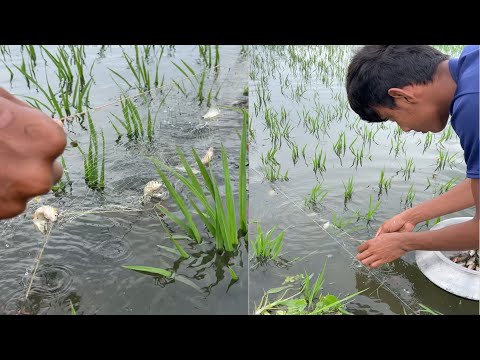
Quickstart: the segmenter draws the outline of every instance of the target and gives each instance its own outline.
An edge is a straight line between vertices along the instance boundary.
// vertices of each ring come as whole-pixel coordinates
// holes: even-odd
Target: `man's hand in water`
[[[17,99],[3,89],[0,89],[0,219],[13,217],[23,212],[29,199],[38,195],[48,193],[53,185],[60,180],[63,170],[60,164],[56,160],[64,151],[66,144],[66,135],[59,123],[40,111]]]
[[[393,232],[395,233],[384,233],[363,243],[357,248],[358,252],[357,259],[367,266],[374,268],[386,263],[393,261],[402,256],[408,251],[405,245],[405,235],[408,233]]]

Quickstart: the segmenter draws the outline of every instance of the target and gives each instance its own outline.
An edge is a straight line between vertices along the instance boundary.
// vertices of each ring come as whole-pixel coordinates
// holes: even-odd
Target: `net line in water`
[[[66,120],[72,118],[78,117],[93,112],[97,111],[102,109],[119,103],[127,99],[131,100],[146,94],[148,94],[155,90],[164,89],[170,87],[176,86],[172,79],[172,82],[161,86],[155,87],[147,91],[138,93],[131,96],[125,97],[126,98],[121,97],[111,102],[96,106],[91,109],[80,112],[61,118],[60,120]],[[212,70],[216,71],[216,69],[219,69],[223,66],[218,65],[197,74],[203,74]],[[186,76],[178,81],[191,80],[190,76]],[[196,76],[191,75],[196,78]],[[227,79],[225,77],[224,81]]]
[[[270,182],[269,184],[273,187],[291,203],[314,222],[320,229],[324,232],[333,240],[338,244],[349,254],[351,258],[360,263],[368,273],[372,276],[380,283],[379,287],[383,286],[385,288],[413,313],[415,312],[408,303],[407,303],[396,294],[396,292],[389,288],[385,283],[386,279],[382,281],[372,270],[356,259],[355,255],[351,253],[349,249],[328,232],[317,220],[309,216],[303,208],[297,204],[297,202],[281,189],[274,183]],[[360,241],[354,238],[348,233],[342,229],[338,229],[342,232],[347,236],[354,241]],[[263,176],[264,175],[252,167],[251,170],[255,171],[259,175]],[[252,145],[250,148],[259,153]],[[332,211],[333,210],[324,205],[328,210]]]

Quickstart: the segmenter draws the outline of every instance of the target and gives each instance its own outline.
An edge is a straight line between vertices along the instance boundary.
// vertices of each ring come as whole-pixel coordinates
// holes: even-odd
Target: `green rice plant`
[[[313,278],[313,274],[308,275],[307,273],[291,277],[293,281],[287,283],[288,277],[286,279],[283,286],[270,289],[263,295],[259,306],[255,308],[255,315],[331,315],[352,314],[345,310],[344,305],[347,301],[369,289],[363,290],[348,296],[342,299],[330,294],[324,295],[320,292],[325,281],[325,264],[322,272],[311,286],[309,281]],[[268,298],[271,295],[278,294],[283,293],[275,300],[270,302]]]
[[[124,94],[120,99],[123,117],[123,119],[112,113],[110,114],[115,117],[130,139],[135,138],[135,139],[147,137],[150,142],[153,141],[153,137],[156,121],[160,108],[163,104],[168,94],[164,96],[163,100],[159,102],[158,108],[153,119],[151,111],[150,104],[148,106],[146,119],[147,118],[146,130],[143,124],[143,120],[139,113],[138,109],[134,102],[130,99],[126,98]],[[123,134],[112,121],[112,124],[119,137]]]
[[[443,314],[435,310],[433,310],[426,306],[422,304],[419,304],[419,305],[422,309],[419,310],[419,313],[424,313],[432,315],[443,315]]]
[[[279,164],[276,165],[271,163],[269,164],[263,168],[263,172],[266,179],[273,182],[274,181],[279,180],[283,181],[287,181],[289,180],[288,175],[288,169],[285,174],[281,175],[281,165]]]
[[[232,279],[232,281],[237,281],[238,279],[238,277],[234,270],[229,266],[228,265],[228,269]]]
[[[79,81],[80,85],[80,91],[81,89],[82,91],[86,84],[84,72],[84,64],[85,66],[84,55],[85,48],[84,44],[79,46],[71,46],[72,57],[77,70],[77,81]]]
[[[354,164],[356,168],[360,165],[362,166],[363,165],[364,151],[364,147],[363,143],[361,149],[354,149],[353,146],[356,141],[358,138],[358,136],[357,136],[350,145],[349,148],[350,152],[354,155],[354,159],[351,166],[351,168]]]
[[[334,226],[341,230],[343,230],[349,225],[351,221],[350,219],[346,220],[343,219],[337,216],[336,212],[333,213],[332,223]]]
[[[178,155],[187,174],[185,177],[174,169],[159,160],[151,159],[174,201],[183,213],[185,220],[180,219],[158,203],[157,208],[186,231],[188,235],[198,243],[202,242],[201,237],[185,201],[173,186],[166,176],[166,172],[178,179],[185,186],[188,191],[187,197],[190,204],[202,221],[209,232],[216,240],[216,249],[231,252],[238,243],[238,236],[246,233],[247,225],[246,182],[246,132],[248,117],[248,113],[244,112],[240,157],[241,164],[239,172],[239,191],[238,213],[234,199],[227,155],[223,143],[221,147],[223,173],[225,188],[225,201],[223,202],[217,182],[211,167],[209,173],[194,149],[192,151],[203,180],[203,184],[200,183],[181,150],[177,148]],[[237,212],[240,219],[240,233],[237,225]],[[208,189],[209,195],[205,193],[204,189]]]
[[[409,207],[413,207],[413,202],[415,197],[415,193],[413,189],[413,183],[408,190],[408,191],[405,197],[405,208]]]
[[[302,147],[302,151],[301,151],[303,159],[304,159],[304,160],[306,164],[306,157],[305,153],[307,144],[306,144]]]
[[[269,259],[275,260],[278,256],[283,246],[283,241],[285,230],[281,231],[275,238],[272,238],[275,230],[277,226],[275,226],[265,234],[263,233],[259,224],[257,222],[257,234],[255,242],[250,241],[251,248],[253,249],[255,255],[260,262],[263,262]]]
[[[337,141],[333,146],[334,151],[337,156],[339,157],[341,163],[342,161],[342,156],[346,155],[345,154],[346,148],[346,140],[345,131],[342,131],[339,136],[338,140]]]
[[[151,274],[160,275],[168,278],[172,278],[174,274],[170,271],[161,268],[145,266],[122,265],[122,267],[128,269],[140,272],[142,272]]]
[[[406,139],[401,140],[399,137],[395,142],[393,137],[391,140],[391,146],[389,154],[391,154],[393,150],[396,158],[399,154],[401,150],[402,151],[405,153],[405,149],[404,148],[406,141]]]
[[[441,144],[444,142],[446,142],[452,138],[454,133],[454,132],[452,127],[450,123],[446,129],[447,130],[442,131],[442,135],[440,139],[437,144]]]
[[[50,111],[52,116],[55,116],[56,113],[61,118],[65,117],[63,112],[62,108],[56,98],[47,80],[48,92],[42,87],[37,82],[31,75],[27,73],[25,69],[14,65],[21,73],[41,91],[50,103],[51,107],[49,107],[45,104],[37,100],[27,96],[24,96],[28,99],[34,100],[37,107],[39,103],[43,105]]]
[[[197,94],[197,98],[200,104],[203,102],[204,98],[203,91],[204,83],[206,76],[207,71],[206,70],[202,72],[201,77],[194,71],[192,67],[187,64],[184,60],[181,60],[185,68],[185,69],[179,65],[172,61],[172,63],[185,77],[185,79],[189,81],[195,90]],[[184,88],[180,90],[185,94],[183,95],[188,96]],[[181,88],[180,87],[177,83],[177,87]]]
[[[244,109],[240,109],[241,113],[242,111],[243,119],[240,150],[239,178],[239,183],[238,187],[239,195],[239,212],[240,228],[244,235],[248,234],[247,225],[248,208],[247,203],[247,154],[248,150],[247,139],[247,125],[250,121],[248,112]]]
[[[345,203],[350,200],[351,200],[354,189],[354,187],[353,176],[348,179],[348,183],[346,184],[342,181],[344,188],[344,203]]]
[[[321,202],[325,197],[328,193],[328,191],[322,188],[323,183],[320,184],[316,184],[311,191],[307,200],[307,197],[305,197],[305,205],[308,206],[315,206]]]
[[[437,166],[435,170],[434,171],[440,170],[444,169],[446,164],[448,163],[450,167],[451,169],[453,164],[454,165],[455,165],[455,161],[454,163],[455,158],[458,154],[458,152],[451,155],[450,156],[448,150],[444,151],[440,149],[439,151],[439,155],[437,159]]]
[[[87,114],[88,119],[90,136],[89,143],[88,153],[85,153],[79,144],[78,148],[82,155],[84,162],[84,178],[87,186],[94,190],[103,190],[105,186],[105,141],[103,131],[101,132],[102,140],[102,156],[101,167],[99,170],[99,156],[97,132],[96,132],[90,113]]]
[[[325,171],[326,171],[326,152],[325,154],[322,149],[318,154],[317,152],[318,144],[317,143],[314,156],[312,160],[314,173],[316,174],[318,170],[321,173]]]
[[[11,56],[9,45],[0,45],[0,52],[2,56],[4,61],[5,61],[5,57],[7,54],[10,58]]]
[[[297,144],[293,144],[292,147],[292,160],[294,164],[294,165],[298,162],[299,156],[298,152],[298,148]]]
[[[369,204],[369,208],[365,216],[365,221],[366,219],[367,223],[371,221],[374,217],[375,214],[379,207],[381,203],[379,200],[375,206],[372,206],[372,197],[370,194]]]
[[[176,254],[179,254],[182,258],[186,259],[190,257],[189,256],[177,241],[181,239],[192,240],[189,236],[180,235],[174,234],[172,234],[166,225],[165,225],[163,220],[157,211],[159,209],[155,208],[154,209],[155,213],[157,216],[165,232],[169,238],[170,240],[174,245],[176,249],[177,250],[171,249],[167,250],[170,251]]]
[[[62,89],[65,84],[70,92],[72,87],[73,81],[73,73],[70,66],[68,54],[62,45],[57,48],[57,56],[53,55],[44,45],[40,47],[42,54],[42,56],[45,52],[57,68],[57,75],[60,81],[60,86]]]
[[[382,169],[380,174],[379,183],[379,194],[383,193],[382,192],[382,189],[384,189],[387,194],[388,190],[389,189],[391,188],[391,183],[392,179],[386,179],[385,176],[385,169]]]
[[[405,169],[403,169],[403,175],[405,180],[408,180],[411,176],[411,172],[413,171],[414,173],[416,168],[414,164],[413,158],[409,158],[411,159],[406,159],[405,165]]]
[[[220,60],[219,45],[215,45],[215,61],[214,68],[215,66],[215,71],[219,71],[218,70],[217,66],[220,64]]]
[[[460,179],[459,177],[454,177],[456,178],[451,178],[450,180],[443,184],[439,186],[438,194],[440,195],[448,191],[454,186],[457,184]],[[434,193],[438,192],[436,191],[436,189]]]
[[[71,300],[69,299],[70,310],[70,314],[73,315],[77,315],[76,311],[73,304]]]
[[[4,60],[2,60],[3,63],[8,72],[9,72],[10,76],[10,81],[9,79],[10,85],[12,85],[13,77],[14,79],[14,74],[13,72]]]
[[[261,160],[264,166],[268,166],[270,164],[275,165],[279,165],[279,164],[275,157],[276,154],[279,149],[280,148],[275,145],[273,145],[273,147],[267,151],[267,153],[265,157],[262,152],[261,156]]]
[[[427,132],[425,139],[424,147],[423,149],[423,153],[425,153],[426,149],[430,146],[433,140],[434,135],[430,132]]]

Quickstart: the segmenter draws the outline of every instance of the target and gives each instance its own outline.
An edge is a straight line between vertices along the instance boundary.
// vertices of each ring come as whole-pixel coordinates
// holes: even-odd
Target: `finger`
[[[56,184],[62,177],[63,173],[63,168],[58,160],[58,159],[54,161],[53,166],[52,174],[53,176],[53,183],[52,185]]]
[[[55,123],[59,125],[62,129],[64,129],[64,125],[62,121],[59,119],[53,118],[55,119],[53,119]]]
[[[360,261],[361,261],[371,256],[372,256],[372,252],[370,251],[364,251],[364,252],[357,254],[356,258]]]
[[[379,266],[384,264],[385,262],[381,260],[377,260],[373,262],[372,262],[370,266],[371,268],[375,268],[379,267]]]
[[[383,231],[383,225],[381,226],[380,227],[377,231],[375,235],[375,237],[376,237],[382,233]]]
[[[361,263],[367,266],[371,266],[369,265],[377,260],[373,255],[369,257],[362,260],[361,259]]]
[[[360,253],[363,252],[368,249],[369,245],[369,242],[367,241],[363,243],[357,247],[357,251]]]

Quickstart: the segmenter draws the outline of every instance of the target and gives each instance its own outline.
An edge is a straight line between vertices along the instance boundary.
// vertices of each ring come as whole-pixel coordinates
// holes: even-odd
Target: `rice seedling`
[[[281,174],[281,166],[280,164],[276,165],[272,164],[268,164],[263,170],[264,175],[266,179],[272,182],[279,180],[282,181],[287,181],[289,180],[288,175],[288,169],[285,174]]]
[[[11,56],[9,45],[0,45],[0,52],[2,56],[4,61],[7,54],[10,58]]]
[[[304,160],[306,164],[306,157],[305,153],[307,145],[306,143],[302,148],[302,151],[301,151],[303,159],[304,159]]]
[[[317,170],[321,173],[325,171],[326,171],[326,152],[325,154],[322,149],[318,154],[317,152],[318,145],[317,143],[314,156],[312,160],[314,173],[317,174]]]
[[[403,169],[403,175],[405,180],[406,180],[410,179],[412,170],[414,173],[416,168],[414,164],[413,158],[409,158],[411,159],[406,159],[405,165],[405,169]]]
[[[431,183],[429,178],[427,175],[427,179],[428,185],[424,190],[424,191],[431,187]]]
[[[292,160],[295,166],[298,161],[299,157],[298,148],[297,144],[293,144],[292,147]]]
[[[97,133],[90,114],[88,112],[89,133],[90,135],[88,152],[87,155],[79,145],[77,147],[81,153],[84,161],[84,178],[87,186],[94,190],[103,190],[105,186],[105,141],[103,131],[101,132],[102,140],[102,160],[100,165],[99,160],[98,140]],[[99,165],[101,166],[99,170]]]
[[[164,221],[160,215],[157,210],[159,209],[155,208],[154,209],[156,215],[159,220],[159,221],[165,232],[175,247],[175,249],[164,247],[162,247],[162,248],[175,254],[180,256],[185,259],[189,258],[189,256],[181,246],[178,242],[177,240],[188,240],[192,241],[192,238],[188,236],[175,234],[172,234],[168,227],[164,224]]]
[[[278,256],[283,246],[283,241],[285,230],[281,231],[275,238],[272,238],[276,227],[274,227],[264,234],[261,229],[260,224],[257,223],[257,233],[255,242],[250,241],[250,245],[254,252],[255,256],[259,262],[264,262],[269,259],[275,260]]]
[[[262,163],[266,166],[268,166],[270,164],[275,165],[279,165],[278,161],[276,160],[275,155],[279,149],[276,145],[273,145],[273,147],[267,151],[267,153],[265,157],[262,152],[261,157]]]
[[[440,149],[439,151],[439,155],[437,159],[437,166],[435,170],[434,171],[440,170],[444,169],[446,164],[448,163],[450,168],[455,165],[455,158],[458,154],[458,152],[451,155],[450,156],[448,150],[444,151]]]
[[[354,164],[356,169],[359,166],[357,165],[363,166],[363,159],[365,155],[364,151],[364,149],[365,151],[363,143],[361,149],[354,149],[352,145],[354,144],[352,143],[349,148],[351,152],[354,156],[354,159],[351,166],[351,168]]]
[[[407,193],[405,197],[404,207],[405,209],[408,207],[413,207],[413,203],[415,196],[415,192],[413,189],[413,183],[409,188]]]
[[[418,311],[419,314],[423,313],[431,315],[443,315],[443,314],[426,306],[422,304],[420,304],[418,305],[422,308]]]
[[[423,151],[424,154],[426,150],[428,148],[429,148],[433,140],[434,135],[430,132],[427,132],[425,139]]]
[[[222,164],[225,188],[225,202],[222,201],[218,184],[211,167],[209,173],[193,147],[192,152],[201,174],[204,184],[200,183],[181,150],[177,148],[178,155],[187,174],[184,176],[164,163],[156,159],[151,159],[155,166],[157,171],[168,190],[173,200],[184,215],[185,220],[180,219],[164,207],[158,203],[157,208],[178,225],[186,231],[188,235],[198,243],[202,241],[199,231],[184,200],[166,176],[167,172],[182,182],[189,191],[187,196],[189,202],[200,218],[209,232],[216,240],[216,249],[231,252],[238,243],[238,235],[246,234],[247,223],[246,184],[246,171],[245,167],[247,146],[246,133],[248,114],[244,112],[240,157],[242,164],[239,171],[239,194],[238,213],[234,200],[227,155],[223,144],[221,149]],[[240,218],[240,233],[237,227],[237,212]],[[204,192],[205,187],[209,191],[209,196]]]
[[[399,137],[394,143],[394,139],[392,137],[391,142],[391,146],[389,154],[390,155],[394,150],[395,158],[399,155],[400,151],[404,152],[405,154],[405,150],[404,148],[406,141],[406,139],[403,139],[403,142]]]
[[[328,193],[328,191],[322,188],[323,183],[319,184],[316,184],[311,191],[308,198],[308,200],[306,196],[304,201],[306,206],[315,206],[319,204],[325,197]]]
[[[346,220],[343,219],[338,216],[338,218],[336,212],[333,213],[332,223],[334,226],[340,230],[344,230],[351,222],[351,220],[350,219]]]
[[[442,131],[442,135],[440,139],[437,143],[437,144],[441,144],[444,142],[446,142],[452,138],[454,134],[453,128],[452,127],[450,123],[446,129],[447,130]]]
[[[69,62],[70,58],[64,46],[59,46],[57,49],[57,56],[53,55],[45,46],[41,46],[41,50],[42,54],[45,52],[55,65],[57,69],[57,74],[60,81],[60,88],[62,91],[66,85],[66,93],[70,94],[72,90],[74,77],[72,69]]]
[[[346,184],[342,181],[344,188],[344,203],[345,203],[350,200],[351,200],[354,189],[354,187],[353,176],[348,179],[348,183]]]
[[[379,200],[375,206],[372,206],[372,197],[370,194],[369,203],[369,208],[365,216],[365,221],[366,219],[367,223],[371,221],[374,217],[375,214],[379,207],[381,203]]]
[[[11,86],[12,86],[12,82],[14,77],[14,73],[13,72],[4,60],[2,60],[3,63],[5,67],[9,73],[10,75],[10,79],[9,81]]]
[[[255,310],[255,315],[312,315],[351,314],[345,310],[344,305],[347,301],[367,290],[367,289],[357,292],[342,299],[330,294],[324,295],[320,292],[325,282],[325,265],[321,273],[312,285],[309,284],[314,274],[302,274],[292,277],[293,282],[287,282],[288,278],[284,281],[286,285],[268,290],[262,297],[260,304]],[[271,303],[268,298],[270,295],[278,294],[282,292],[284,293]]]
[[[70,314],[73,315],[77,315],[76,311],[73,304],[71,300],[69,299],[70,310]]]
[[[122,265],[122,267],[128,269],[140,272],[151,274],[160,275],[168,278],[172,278],[174,276],[173,272],[161,268],[146,266],[138,266],[126,265]]]
[[[237,281],[238,279],[238,277],[234,270],[229,266],[228,265],[228,269],[232,279],[232,281]]]
[[[448,181],[440,186],[438,190],[438,194],[440,195],[448,191],[454,186],[458,184],[458,181],[461,179],[458,177],[454,177],[456,178],[452,178]],[[437,192],[437,190],[435,190],[434,193],[435,195]]]
[[[345,131],[342,131],[339,136],[338,140],[337,141],[333,146],[333,147],[335,154],[339,157],[341,164],[342,162],[342,156],[346,155],[345,154],[346,148],[346,140]]]
[[[382,189],[384,189],[387,194],[389,189],[391,188],[391,177],[390,179],[386,179],[385,176],[385,169],[382,169],[380,173],[379,184],[379,194],[383,193],[382,192]]]
[[[183,60],[181,60],[186,69],[184,69],[179,65],[172,61],[172,63],[185,77],[185,79],[189,81],[194,89],[196,89],[197,95],[196,97],[201,105],[204,99],[203,91],[204,83],[206,75],[206,71],[202,71],[201,77],[198,76],[191,66],[190,66]],[[184,88],[182,91],[186,97],[186,92]],[[195,82],[191,79],[194,78]],[[180,86],[177,84],[178,88]]]

